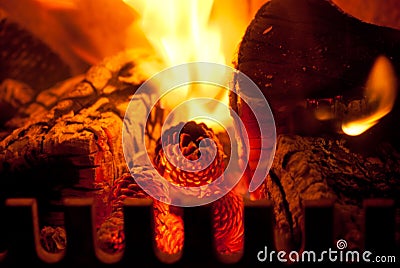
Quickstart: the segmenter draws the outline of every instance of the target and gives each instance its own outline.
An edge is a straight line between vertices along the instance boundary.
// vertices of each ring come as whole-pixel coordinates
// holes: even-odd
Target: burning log
[[[328,100],[335,101],[335,97],[340,96],[346,105],[353,100],[361,100],[364,96],[365,84],[374,62],[381,55],[385,55],[394,66],[395,71],[399,74],[400,54],[397,48],[400,44],[400,31],[364,23],[341,12],[328,1],[303,0],[299,1],[284,0],[269,2],[260,9],[257,15],[248,28],[240,47],[238,58],[238,69],[246,74],[257,84],[268,100],[273,111],[279,133],[296,133],[310,135],[318,135],[324,132],[332,132],[332,128],[328,128],[327,122],[318,120],[313,111],[306,110],[307,100]],[[399,106],[398,99],[392,113],[398,114]],[[392,131],[386,131],[392,138],[398,135]],[[396,119],[388,115],[387,121]],[[334,118],[340,121],[344,118]]]
[[[2,197],[21,196],[32,196],[37,198],[40,203],[44,228],[42,232],[42,244],[47,250],[58,251],[66,242],[54,241],[54,233],[58,234],[63,221],[60,203],[62,198],[95,196],[96,202],[96,223],[101,247],[108,252],[121,252],[124,243],[122,203],[125,198],[149,198],[145,192],[138,186],[127,169],[123,154],[121,136],[123,119],[128,104],[135,105],[138,114],[145,114],[145,109],[149,109],[149,96],[136,96],[132,100],[132,95],[143,79],[134,63],[137,57],[144,57],[137,51],[129,51],[105,60],[102,64],[92,67],[85,76],[78,76],[65,81],[47,90],[43,91],[35,97],[28,94],[31,99],[27,102],[22,98],[16,114],[3,124],[3,139],[0,145],[1,156],[0,165]],[[157,247],[161,252],[172,254],[179,252],[183,244],[183,224],[181,215],[176,215],[174,208],[160,202],[155,202],[154,209]],[[155,149],[155,140],[153,136],[157,136],[163,114],[156,108],[147,122],[148,148]],[[17,96],[31,91],[26,85],[8,82],[3,85],[12,93],[2,95],[3,99],[14,105],[13,99],[7,96]],[[138,176],[146,176],[149,180],[154,176],[153,171],[141,169],[134,172]]]
[[[277,244],[281,247],[289,247],[298,248],[303,241],[304,221],[303,209],[305,201],[325,199],[332,200],[335,204],[336,229],[335,239],[344,239],[348,241],[350,248],[361,248],[364,242],[363,234],[364,214],[362,208],[364,199],[371,198],[390,198],[398,201],[400,189],[400,154],[389,144],[381,145],[379,149],[374,156],[366,156],[352,152],[343,140],[326,137],[303,137],[295,135],[281,135],[278,139],[277,152],[266,183],[266,196],[274,202],[274,207],[276,223]],[[397,235],[400,235],[400,218],[397,218]]]
[[[399,74],[400,62],[400,31],[364,23],[343,13],[327,1],[307,0],[272,0],[261,8],[247,30],[240,47],[237,67],[257,84],[271,106],[277,127],[278,135],[276,155],[266,183],[264,192],[274,203],[277,239],[277,243],[280,248],[299,248],[303,242],[304,220],[302,210],[307,200],[329,199],[334,201],[338,215],[338,223],[334,226],[342,226],[335,235],[335,239],[344,238],[348,240],[352,248],[361,247],[363,243],[362,226],[362,200],[370,197],[386,197],[395,199],[397,203],[400,190],[399,171],[400,159],[398,141],[399,129],[395,127],[394,120],[398,120],[400,106],[397,100],[391,113],[374,128],[360,137],[349,138],[336,128],[344,118],[335,118],[325,121],[318,120],[313,104],[326,102],[328,107],[342,107],[341,116],[362,111],[365,84],[374,62],[380,55],[385,55],[394,66],[395,73]],[[245,106],[237,98],[231,97],[231,106],[235,108],[242,118],[250,118]],[[244,120],[248,132],[258,133],[251,122]],[[254,156],[258,148],[250,147]],[[397,232],[400,225],[398,220]]]
[[[48,203],[49,196],[57,205],[63,197],[80,196],[91,196],[95,193],[102,209],[97,210],[105,215],[98,215],[100,219],[109,214],[108,195],[114,179],[120,177],[126,169],[121,144],[121,135],[122,121],[131,95],[141,80],[131,73],[133,67],[132,60],[138,55],[129,51],[113,58],[107,59],[100,65],[92,67],[85,76],[79,76],[70,79],[38,94],[33,101],[22,104],[15,116],[3,125],[3,134],[5,138],[1,141],[0,166],[2,196],[19,195],[33,196]],[[137,100],[137,109],[147,109],[145,97]],[[14,97],[20,92],[20,87],[14,87]]]

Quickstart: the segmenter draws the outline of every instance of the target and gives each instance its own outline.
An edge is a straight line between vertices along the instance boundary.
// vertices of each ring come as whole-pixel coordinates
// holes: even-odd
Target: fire
[[[397,95],[397,83],[394,70],[390,60],[383,56],[379,56],[376,60],[372,68],[366,85],[365,92],[368,107],[372,110],[370,115],[348,122],[342,123],[342,129],[345,134],[352,136],[356,136],[361,134],[379,122],[379,120],[389,113],[392,109]]]
[[[149,77],[161,71],[160,67],[165,68],[192,62],[208,62],[222,64],[228,64],[229,59],[233,56],[234,48],[239,42],[249,22],[242,19],[243,23],[224,30],[224,23],[241,21],[241,16],[233,16],[237,12],[243,12],[238,5],[233,8],[232,3],[245,3],[245,1],[229,0],[222,0],[223,5],[216,4],[213,0],[124,0],[127,4],[131,5],[140,15],[141,28],[155,52],[162,60],[162,65],[138,62],[139,65],[145,64],[145,68],[140,67]],[[219,86],[201,83],[197,83],[181,86],[169,92],[169,81],[158,79],[155,86],[160,90],[163,96],[161,102],[168,113],[182,107],[182,103],[190,104],[174,115],[183,118],[175,118],[184,122],[191,121],[198,123],[204,123],[216,133],[233,126],[233,120],[230,115],[228,90]],[[241,209],[241,199],[232,193],[215,204],[215,234],[217,249],[220,254],[226,254],[240,251],[243,245],[243,227],[240,223],[242,218]],[[169,165],[164,153],[169,151],[158,150],[155,162],[159,169],[165,171],[164,175],[175,183],[187,187],[198,185],[208,184],[222,173],[224,155],[221,147],[219,155],[211,165],[199,173],[185,172]],[[220,73],[213,73],[213,70],[195,70],[188,68],[175,73],[165,79],[172,79],[176,76],[187,81],[197,81],[196,76],[201,72],[214,81],[221,81]],[[164,240],[159,240],[159,247],[168,253],[172,252]],[[191,102],[191,100],[206,99],[217,100],[225,105],[217,105],[213,102]],[[178,242],[178,248],[182,248],[182,241]],[[233,217],[225,215],[233,211]],[[225,20],[221,19],[220,14],[224,14]]]
[[[123,0],[140,14],[141,28],[156,53],[163,62],[162,67],[158,64],[150,65],[146,63],[144,70],[149,77],[160,71],[160,67],[165,68],[190,62],[210,62],[222,64],[229,64],[235,50],[249,22],[248,16],[239,15],[242,10],[238,7],[247,5],[246,1],[204,0]],[[198,84],[192,85],[183,86],[164,96],[161,101],[165,109],[172,110],[185,101],[200,98],[216,99],[225,104],[226,109],[217,108],[211,110],[209,105],[201,105],[192,106],[185,114],[185,120],[193,120],[199,122],[205,122],[214,128],[219,128],[220,124],[229,126],[230,122],[228,90],[208,85]],[[164,90],[163,81],[157,81],[159,90]],[[191,78],[194,74],[188,72],[185,74],[180,73],[176,76],[187,75]],[[227,28],[227,23],[231,23],[233,27]],[[207,120],[207,117],[213,118],[215,120]]]
[[[161,54],[162,58],[168,66],[172,66],[190,61],[196,61],[201,60],[221,63],[225,62],[224,56],[221,50],[221,36],[217,28],[209,24],[209,20],[213,4],[213,0],[191,1],[172,0],[166,1],[152,0],[140,1],[126,0],[126,2],[133,6],[141,15],[141,24],[144,32],[156,51]]]

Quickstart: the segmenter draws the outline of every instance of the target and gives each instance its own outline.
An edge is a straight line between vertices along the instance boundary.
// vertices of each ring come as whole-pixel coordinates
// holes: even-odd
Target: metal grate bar
[[[0,267],[19,267],[27,263],[35,267],[151,267],[169,266],[164,262],[174,262],[174,267],[191,267],[195,264],[209,267],[219,267],[223,264],[215,253],[212,226],[212,205],[189,208],[184,208],[185,242],[182,256],[163,256],[163,263],[154,249],[153,241],[152,212],[152,200],[130,199],[124,203],[125,235],[126,248],[123,254],[107,254],[98,248],[95,238],[95,230],[93,222],[93,199],[66,199],[64,203],[65,207],[65,223],[67,238],[67,248],[65,254],[54,254],[46,252],[39,243],[39,224],[37,203],[35,199],[8,199],[5,203],[6,207],[2,220],[6,231],[0,237],[5,237],[7,248],[6,253],[0,253]],[[245,200],[244,220],[245,232],[245,240],[243,256],[237,263],[226,265],[232,267],[250,267],[267,264],[258,262],[256,254],[266,246],[270,250],[275,250],[273,206],[268,200],[253,201]],[[364,201],[365,215],[365,248],[378,253],[382,252],[386,254],[396,249],[395,233],[396,229],[395,220],[396,207],[394,200],[382,199],[370,199]],[[318,251],[333,247],[335,228],[334,205],[332,200],[320,200],[304,202],[305,229],[302,249]]]

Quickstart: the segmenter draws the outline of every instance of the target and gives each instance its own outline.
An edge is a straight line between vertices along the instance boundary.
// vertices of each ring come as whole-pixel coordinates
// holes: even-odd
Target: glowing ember
[[[373,110],[370,115],[348,122],[342,123],[342,129],[345,134],[352,136],[356,136],[361,134],[373,126],[378,123],[378,121],[392,110],[397,94],[397,85],[395,73],[392,65],[386,57],[382,56],[377,58],[371,71],[366,85],[366,89],[365,93],[368,106]]]
[[[161,174],[168,180],[177,185],[185,187],[194,187],[209,184],[219,177],[224,172],[224,155],[222,146],[212,130],[202,123],[198,124],[194,122],[188,122],[183,127],[179,134],[180,126],[174,127],[166,131],[167,139],[163,147],[162,144],[162,140],[159,141],[156,149],[156,156],[154,160],[155,166],[160,174]],[[181,150],[182,152],[182,158],[184,157],[192,161],[198,160],[200,156],[211,159],[212,163],[207,167],[202,166],[203,162],[189,162],[187,167],[190,171],[181,170],[169,162],[165,154],[164,150],[169,150],[173,153],[174,151]],[[203,152],[200,151],[200,142],[206,139],[210,139],[217,144],[218,153],[213,160],[212,160],[213,154],[207,149],[211,148],[207,141]],[[194,172],[191,170],[195,170],[200,167],[200,171]],[[179,162],[183,162],[183,159],[178,159]],[[170,144],[177,144],[174,146]]]
[[[232,192],[231,192],[213,204],[213,225],[215,236],[215,245],[217,252],[223,255],[228,255],[234,253],[239,253],[243,249],[244,243],[243,235],[244,233],[243,217],[244,209],[244,205],[242,201],[242,197]]]

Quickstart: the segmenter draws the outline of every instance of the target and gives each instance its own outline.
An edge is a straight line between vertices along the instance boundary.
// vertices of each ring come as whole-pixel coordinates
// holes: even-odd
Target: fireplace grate
[[[150,267],[169,266],[157,257],[153,249],[151,200],[137,199],[130,199],[125,202],[124,209],[126,244],[124,253],[110,255],[100,250],[96,247],[94,226],[92,222],[93,208],[93,199],[87,199],[77,198],[64,200],[65,225],[67,236],[67,247],[65,252],[57,254],[47,252],[40,246],[39,237],[39,221],[37,203],[35,199],[7,199],[2,209],[2,213],[1,230],[8,230],[1,233],[0,246],[3,250],[0,254],[0,267],[24,267],[20,265],[28,263],[34,267]],[[182,256],[173,265],[179,267],[192,267],[196,265],[212,267],[221,267],[223,261],[214,254],[211,223],[211,205],[196,207],[184,208],[185,236],[185,242]],[[238,262],[228,265],[234,267],[250,267],[267,264],[260,263],[257,258],[257,253],[266,247],[270,250],[274,249],[274,239],[273,208],[271,203],[265,200],[253,201],[245,200],[244,220],[245,232],[245,241],[243,254]],[[364,201],[365,220],[364,225],[365,249],[386,253],[394,251],[396,247],[395,230],[396,207],[394,201],[389,199],[369,199]],[[319,251],[329,248],[335,248],[335,213],[334,204],[331,200],[307,201],[304,205],[305,228],[303,249]]]

